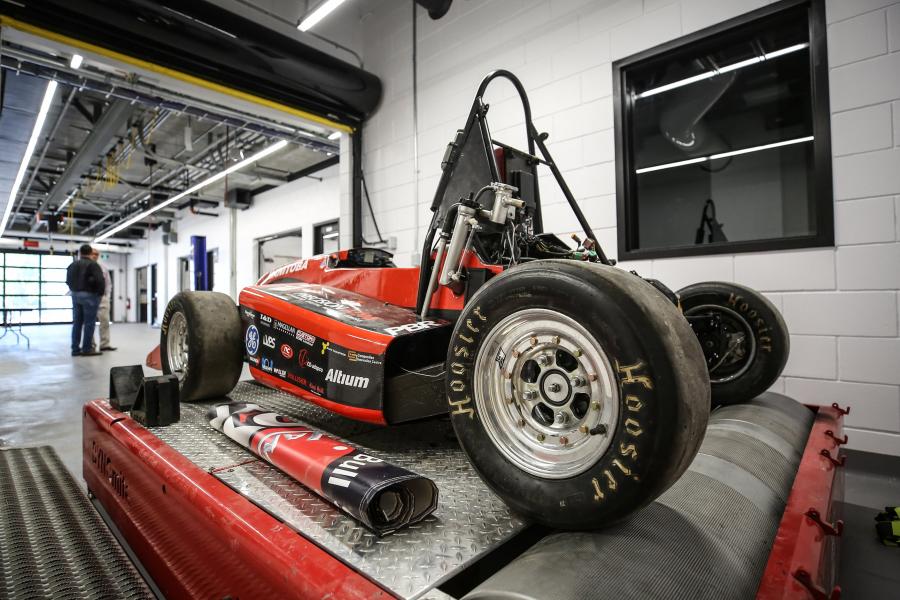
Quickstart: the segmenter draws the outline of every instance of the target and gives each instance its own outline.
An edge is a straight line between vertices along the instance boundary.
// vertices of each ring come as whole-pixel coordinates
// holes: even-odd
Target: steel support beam
[[[108,148],[112,139],[127,123],[132,111],[132,106],[127,102],[119,100],[113,103],[101,116],[94,125],[91,132],[50,192],[39,207],[38,212],[45,212],[50,205],[57,206],[61,204],[71,189],[79,182],[81,178],[91,167],[95,159]],[[31,228],[32,232],[37,231],[39,223],[36,219]]]

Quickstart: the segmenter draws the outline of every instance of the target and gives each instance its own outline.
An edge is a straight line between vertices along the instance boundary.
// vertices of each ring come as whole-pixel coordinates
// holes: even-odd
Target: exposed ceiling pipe
[[[116,101],[102,114],[85,141],[47,196],[40,205],[37,212],[41,213],[46,211],[50,205],[59,205],[65,197],[91,167],[95,158],[104,153],[111,140],[121,128],[126,125],[133,108],[129,103],[122,101]],[[39,223],[36,219],[31,228],[32,232],[37,231]]]

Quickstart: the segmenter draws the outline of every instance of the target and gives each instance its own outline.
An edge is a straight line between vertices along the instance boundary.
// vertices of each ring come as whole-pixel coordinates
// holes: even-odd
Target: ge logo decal
[[[247,352],[250,356],[255,356],[259,350],[260,336],[258,329],[255,325],[248,326],[245,336],[245,344]]]

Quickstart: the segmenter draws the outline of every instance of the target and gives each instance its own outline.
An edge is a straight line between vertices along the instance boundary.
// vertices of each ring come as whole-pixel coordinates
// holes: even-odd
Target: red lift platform
[[[628,544],[657,509],[681,515],[689,533],[707,541],[723,537],[716,531],[734,524],[727,516],[732,507],[702,507],[707,513],[690,515],[701,503],[690,496],[706,484],[730,487],[749,513],[758,514],[758,526],[733,536],[734,541],[711,546],[710,561],[731,559],[735,582],[724,596],[711,574],[719,567],[710,563],[699,569],[687,557],[699,549],[676,545],[681,552],[665,550],[669,565],[636,565],[650,578],[664,577],[663,586],[697,597],[756,597],[762,599],[825,599],[839,596],[835,583],[840,522],[833,510],[842,495],[842,410],[837,407],[804,407],[782,396],[766,394],[750,404],[715,410],[700,454],[683,479],[651,505],[621,525],[596,533],[553,533],[531,525],[514,514],[482,484],[457,446],[448,420],[438,419],[387,428],[347,420],[282,393],[245,381],[230,395],[234,401],[251,402],[306,423],[435,480],[441,492],[440,506],[432,518],[381,538],[210,427],[205,419],[209,403],[182,404],[180,422],[164,427],[146,428],[100,399],[84,408],[84,478],[91,493],[165,598],[392,598],[441,600],[498,597],[541,598],[540,587],[529,578],[553,582],[556,565],[534,574],[529,561],[559,543],[570,544],[576,557],[578,545],[588,541],[593,549],[584,555],[598,566],[578,564],[579,578],[614,577],[618,543]],[[556,584],[554,598],[577,597],[578,580],[571,589]],[[631,598],[645,588],[628,581]],[[624,596],[610,586],[600,597]],[[776,462],[783,473],[771,471]]]

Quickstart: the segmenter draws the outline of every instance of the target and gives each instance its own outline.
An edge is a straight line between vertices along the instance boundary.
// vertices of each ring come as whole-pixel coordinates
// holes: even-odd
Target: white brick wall
[[[616,257],[615,186],[611,62],[770,3],[766,0],[493,0],[489,2],[455,2],[446,18],[435,22],[419,11],[419,174],[414,173],[412,149],[410,9],[406,2],[374,1],[357,29],[367,69],[382,77],[386,98],[366,127],[365,169],[382,233],[399,237],[398,262],[407,264],[419,248],[444,146],[464,120],[480,77],[493,68],[509,68],[521,78],[530,94],[538,128],[551,134],[548,143],[608,253]],[[773,387],[806,402],[854,406],[848,422],[852,447],[900,455],[900,339],[898,335],[900,275],[900,3],[896,0],[826,0],[837,248],[640,261],[621,265],[661,279],[676,288],[702,280],[736,281],[764,291],[783,311],[791,333],[792,355],[782,379]],[[489,92],[493,134],[516,144],[521,115],[509,87],[502,84]],[[560,195],[543,186],[547,226],[565,232],[577,229]],[[374,234],[367,223],[366,236]]]

